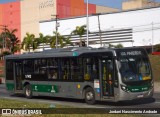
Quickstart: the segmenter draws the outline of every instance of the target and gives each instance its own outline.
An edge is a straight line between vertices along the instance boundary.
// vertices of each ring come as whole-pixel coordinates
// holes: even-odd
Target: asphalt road
[[[48,97],[44,96],[36,96],[31,99],[27,99],[22,95],[14,95],[10,96],[6,90],[4,84],[0,84],[0,98],[13,99],[25,101],[39,102],[53,104],[58,104],[68,106],[78,107],[85,108],[124,108],[145,108],[160,108],[160,92],[155,92],[153,98],[141,100],[130,101],[124,102],[120,102],[116,103],[112,102],[100,102],[100,101],[95,104],[97,105],[90,105],[86,104],[84,100],[71,99],[63,98]]]

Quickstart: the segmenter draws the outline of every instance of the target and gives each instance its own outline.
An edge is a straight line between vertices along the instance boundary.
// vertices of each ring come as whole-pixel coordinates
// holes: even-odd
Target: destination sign
[[[135,56],[142,55],[142,52],[140,51],[129,51],[125,52],[120,52],[120,55],[123,56]]]
[[[121,50],[117,50],[117,55],[122,57],[125,56],[143,56],[147,54],[144,49],[119,49]]]

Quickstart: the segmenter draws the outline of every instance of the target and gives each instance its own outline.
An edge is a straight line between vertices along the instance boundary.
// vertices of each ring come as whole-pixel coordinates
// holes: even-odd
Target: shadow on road
[[[156,101],[155,98],[147,98],[145,99],[140,99],[127,101],[115,102],[102,101],[98,101],[97,100],[96,105],[113,106],[120,107],[124,106],[122,107],[128,106],[126,107],[130,106],[134,106],[138,105],[147,104],[154,103]],[[63,105],[63,102],[75,103],[79,104],[77,103],[84,103],[85,105],[85,101],[81,99],[77,99],[65,98],[54,97],[42,96],[34,96],[33,99],[36,99],[46,101],[50,101],[54,103],[54,101],[61,102]],[[13,95],[11,96],[25,98],[25,96],[23,95]]]
[[[114,102],[98,102],[98,104],[112,106],[118,106],[122,107],[123,105],[123,107],[128,106],[134,106],[138,105],[147,104],[154,103],[156,100],[153,98],[148,98],[144,99],[139,99],[126,101]]]

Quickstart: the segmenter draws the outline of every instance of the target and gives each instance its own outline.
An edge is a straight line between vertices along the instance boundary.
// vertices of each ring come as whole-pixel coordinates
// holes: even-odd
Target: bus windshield
[[[120,71],[122,79],[123,82],[127,82],[138,81],[150,80],[151,78],[151,71],[149,62],[148,58],[144,57],[124,57],[126,58],[121,58],[119,59],[120,65],[119,64],[120,70]]]

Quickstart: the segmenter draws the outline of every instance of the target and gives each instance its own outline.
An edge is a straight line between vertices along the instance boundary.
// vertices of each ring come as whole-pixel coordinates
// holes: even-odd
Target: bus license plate
[[[145,97],[143,96],[145,95],[139,95],[136,97],[141,98]]]

